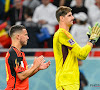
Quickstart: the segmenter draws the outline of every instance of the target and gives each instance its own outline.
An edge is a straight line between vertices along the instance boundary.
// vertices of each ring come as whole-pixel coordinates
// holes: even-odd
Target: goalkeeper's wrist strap
[[[90,42],[94,45],[95,44],[95,40],[89,40],[89,42]]]

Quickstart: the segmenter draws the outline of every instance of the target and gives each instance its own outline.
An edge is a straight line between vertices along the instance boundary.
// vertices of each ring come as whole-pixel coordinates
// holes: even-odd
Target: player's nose
[[[29,39],[28,35],[27,38],[28,39]]]
[[[74,16],[72,16],[73,21],[74,20]]]

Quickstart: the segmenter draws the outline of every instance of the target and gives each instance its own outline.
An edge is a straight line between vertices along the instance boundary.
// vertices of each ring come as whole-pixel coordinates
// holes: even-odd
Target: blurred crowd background
[[[57,30],[59,28],[58,23],[56,19],[55,14],[56,11],[59,6],[67,6],[72,8],[72,13],[75,18],[74,23],[70,30],[71,33],[75,39],[77,43],[79,43],[80,46],[84,46],[88,40],[88,38],[86,34],[89,30],[88,31],[88,26],[92,26],[97,22],[99,22],[100,24],[100,0],[0,0],[0,48],[9,48],[11,44],[11,40],[8,33],[9,33],[9,30],[12,25],[20,25],[20,24],[25,26],[28,32],[29,38],[28,45],[22,48],[52,48],[53,46],[53,36],[54,34]],[[100,46],[100,38],[97,43],[94,46],[94,48],[99,48]],[[5,54],[0,53],[0,56],[5,56]],[[33,53],[31,54],[26,53],[26,55],[33,55]]]
[[[41,47],[42,50],[45,49],[52,49],[53,47],[53,36],[54,34],[58,29],[59,28],[58,23],[56,19],[55,14],[56,11],[59,6],[67,6],[72,8],[72,13],[75,18],[73,26],[70,28],[70,32],[76,41],[80,46],[83,46],[87,44],[88,38],[86,34],[89,31],[88,26],[92,26],[91,27],[97,22],[99,22],[100,24],[100,0],[0,0],[0,51],[6,48],[9,48],[11,44],[11,39],[9,36],[9,30],[12,25],[24,25],[26,28],[27,29],[29,38],[27,46],[25,46],[21,49],[29,49],[33,48],[35,49],[34,52],[25,52],[26,56],[38,56],[42,54],[42,55],[51,57],[52,55],[53,57],[53,51],[49,52],[49,50],[45,51],[47,52],[45,53],[42,51],[38,51]],[[86,79],[84,74],[82,70],[80,70],[80,74],[81,88],[80,90],[83,90],[83,87],[88,85],[88,81]],[[91,51],[89,55],[90,57],[94,55],[95,56],[100,56],[100,38],[97,43],[93,46],[97,50],[99,50],[99,51],[95,52]],[[0,57],[4,57],[6,54],[6,52],[0,52]],[[83,65],[82,64],[82,61],[79,60],[79,66]],[[35,52],[36,48],[37,50],[38,48],[37,52]],[[94,69],[89,69],[92,70]],[[88,90],[90,89],[85,89]],[[90,90],[92,90],[91,88]],[[93,90],[95,90],[94,88]],[[94,65],[94,62],[93,63]],[[99,63],[98,64],[99,66]],[[86,69],[87,71],[87,68]]]

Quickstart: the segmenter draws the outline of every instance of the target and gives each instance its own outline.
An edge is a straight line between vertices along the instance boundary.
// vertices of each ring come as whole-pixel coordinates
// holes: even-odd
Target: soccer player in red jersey
[[[43,56],[40,56],[34,59],[33,65],[29,68],[28,69],[27,61],[26,61],[24,52],[21,51],[21,47],[28,44],[27,43],[27,42],[29,38],[28,35],[27,31],[25,27],[21,25],[15,25],[13,26],[12,26],[9,32],[10,36],[12,40],[12,44],[10,48],[9,49],[9,50],[6,55],[5,60],[6,72],[7,76],[6,81],[7,79],[7,86],[5,90],[29,90],[29,77],[33,76],[35,74],[40,70],[42,70],[48,68],[50,64],[50,62],[49,60],[46,64]]]

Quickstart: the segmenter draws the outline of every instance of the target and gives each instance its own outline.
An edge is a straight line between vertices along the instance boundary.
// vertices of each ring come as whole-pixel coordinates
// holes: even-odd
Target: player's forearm
[[[87,45],[91,43],[89,43],[83,47],[81,48],[78,44],[73,47],[72,51],[75,55],[76,57],[82,60],[85,60],[91,50],[91,46],[89,45]]]
[[[93,45],[91,42],[87,42],[87,45],[91,45],[90,46],[92,49]]]
[[[22,80],[23,80],[33,75],[37,72],[38,72],[38,67],[36,67],[32,66],[31,68],[20,73],[17,73],[19,79]]]
[[[35,74],[39,71],[38,68],[28,77],[30,77],[34,75]]]
[[[88,55],[89,54],[91,50],[91,46],[87,44],[86,46],[82,47],[79,53],[79,55],[80,59],[85,60]]]

